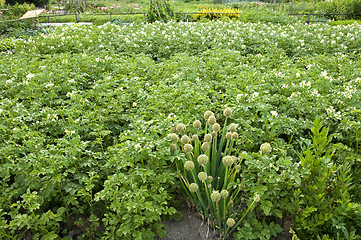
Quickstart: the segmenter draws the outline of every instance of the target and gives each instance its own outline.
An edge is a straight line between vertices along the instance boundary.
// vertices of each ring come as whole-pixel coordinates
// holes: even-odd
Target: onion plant
[[[259,196],[257,194],[248,205],[243,202],[242,191],[237,181],[241,167],[241,163],[247,153],[243,153],[239,156],[235,156],[233,149],[238,138],[237,125],[233,124],[226,125],[232,114],[231,108],[226,108],[223,113],[226,119],[222,129],[212,111],[208,111],[204,112],[205,126],[202,130],[202,124],[200,120],[194,121],[193,126],[196,130],[197,134],[191,136],[187,133],[185,124],[178,124],[173,129],[173,133],[169,135],[173,142],[170,147],[172,153],[177,153],[180,148],[185,154],[185,158],[180,158],[177,162],[177,167],[181,182],[186,195],[189,199],[210,222],[218,229],[222,238],[226,238],[236,230],[249,211],[251,211],[259,200]]]

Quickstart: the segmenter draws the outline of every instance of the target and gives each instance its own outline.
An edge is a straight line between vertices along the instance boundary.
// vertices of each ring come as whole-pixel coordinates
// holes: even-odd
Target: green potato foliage
[[[241,164],[242,172],[235,179],[242,186],[245,199],[252,199],[256,193],[260,196],[260,202],[243,220],[234,233],[236,238],[264,236],[268,239],[288,231],[286,223],[291,222],[296,235],[306,239],[310,236],[338,239],[359,237],[359,225],[351,225],[359,218],[360,186],[360,103],[361,97],[360,46],[360,24],[341,26],[292,24],[288,25],[234,22],[190,23],[157,23],[145,24],[85,26],[75,25],[48,30],[31,37],[0,40],[0,236],[5,239],[40,238],[68,238],[139,239],[165,235],[161,220],[176,213],[172,203],[174,193],[180,191],[182,185],[177,180],[177,163],[180,159],[170,153],[169,129],[179,122],[189,126],[207,110],[219,112],[227,106],[232,108],[232,122],[237,124],[238,136],[232,151],[237,157],[245,150],[248,154]],[[317,156],[313,153],[314,140],[309,136],[317,116],[328,129],[328,148],[337,149],[329,160],[322,160],[321,169],[325,169],[324,163],[337,170],[338,181],[345,184],[322,201],[315,200],[336,176],[328,171],[315,171],[321,176],[320,180],[308,178],[298,165],[302,158],[318,161],[325,155]],[[340,212],[343,206],[347,216],[338,213],[329,218],[320,220],[315,209],[324,212],[332,199],[334,211]],[[263,143],[269,143],[272,149],[269,155],[258,154]],[[306,197],[302,184],[318,187]],[[308,211],[304,214],[293,208],[296,204]],[[254,229],[254,235],[242,235],[245,229]],[[218,118],[219,126],[227,125],[224,118]],[[324,229],[332,227],[327,237]],[[349,207],[340,201],[352,203]],[[322,227],[312,223],[323,223]]]

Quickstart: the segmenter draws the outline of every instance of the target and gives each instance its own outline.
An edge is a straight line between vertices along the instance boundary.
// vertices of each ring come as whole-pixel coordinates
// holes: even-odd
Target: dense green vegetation
[[[236,124],[239,136],[232,149],[234,156],[247,152],[237,177],[245,204],[251,204],[256,193],[261,199],[234,233],[235,239],[268,239],[292,228],[301,239],[356,239],[361,233],[360,185],[361,181],[360,154],[361,127],[360,122],[361,79],[360,64],[360,24],[341,26],[295,24],[290,25],[232,22],[188,23],[158,23],[152,24],[81,26],[61,27],[33,37],[0,39],[0,236],[4,239],[84,239],[88,238],[109,239],[150,239],[155,235],[164,236],[165,232],[161,219],[173,216],[176,212],[173,206],[174,193],[182,191],[175,164],[186,156],[180,151],[173,155],[169,149],[171,128],[183,122],[191,134],[196,133],[190,126],[196,119],[202,120],[205,110],[212,110],[222,127],[226,118],[222,114],[224,107],[230,107],[233,113],[229,121]],[[272,150],[269,155],[258,154],[261,144],[269,142]]]

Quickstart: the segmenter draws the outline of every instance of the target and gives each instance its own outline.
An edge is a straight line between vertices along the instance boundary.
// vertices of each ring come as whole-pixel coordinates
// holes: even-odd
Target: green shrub
[[[356,233],[361,232],[361,205],[352,201],[351,192],[352,186],[352,177],[349,163],[345,163],[340,165],[334,162],[333,157],[338,148],[336,144],[333,149],[328,146],[332,139],[328,137],[329,128],[324,126],[321,120],[316,118],[313,128],[311,128],[312,135],[312,145],[307,148],[300,157],[300,176],[302,180],[299,188],[294,191],[294,196],[292,202],[295,208],[293,225],[297,231],[297,235],[303,239],[307,238],[318,239],[329,239],[330,236],[337,236],[342,239],[356,239]]]
[[[0,22],[0,34],[3,35],[10,35],[16,37],[18,37],[26,34],[28,30],[29,30],[35,27],[35,24],[34,19],[25,19],[23,20],[7,22]],[[26,4],[28,3],[20,4],[16,3],[15,5],[11,6],[7,6],[8,10],[3,12],[1,20],[10,20],[19,19],[22,15],[28,11],[35,9],[35,6],[32,4]]]
[[[284,13],[282,13],[276,12],[270,9],[264,8],[251,8],[246,10],[242,10],[240,15],[239,20],[243,22],[250,22],[257,23],[255,22],[268,23],[273,23],[288,24],[293,23],[297,21],[295,18],[291,17]]]
[[[8,10],[4,11],[2,15],[2,17],[4,20],[15,19],[19,18],[25,13],[28,11],[36,9],[34,4],[23,3],[23,4],[16,3],[16,4],[8,6],[7,7]]]
[[[348,25],[357,23],[357,24],[361,25],[361,21],[359,20],[339,20],[337,21],[328,21],[327,24],[333,26],[344,25]]]
[[[150,0],[149,3],[149,7],[147,13],[147,22],[152,23],[156,21],[166,22],[171,20],[174,16],[174,14],[173,10],[170,5],[169,0]]]
[[[317,9],[322,12],[326,14],[339,13],[343,13],[347,14],[345,19],[361,19],[361,14],[360,16],[361,10],[361,0],[337,0],[333,1],[327,1],[319,2],[317,5]],[[330,16],[335,19],[342,20],[344,16]]]

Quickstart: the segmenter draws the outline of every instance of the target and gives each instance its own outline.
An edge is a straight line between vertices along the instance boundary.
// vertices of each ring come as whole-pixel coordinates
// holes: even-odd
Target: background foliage
[[[233,109],[232,122],[238,124],[237,150],[251,153],[242,166],[242,175],[245,198],[250,199],[257,193],[262,197],[254,213],[249,215],[239,230],[249,229],[254,235],[235,234],[235,239],[251,239],[263,235],[266,239],[288,232],[290,221],[299,237],[337,238],[354,239],[360,232],[360,165],[360,101],[361,96],[360,47],[360,24],[341,26],[292,24],[288,25],[257,23],[229,22],[191,23],[158,23],[142,24],[61,27],[32,37],[1,40],[0,77],[0,237],[18,239],[32,237],[71,239],[76,236],[80,239],[91,238],[152,239],[154,235],[165,236],[161,218],[172,216],[176,212],[172,205],[173,193],[180,189],[175,170],[176,156],[170,156],[168,130],[176,123],[190,124],[207,110],[219,113],[227,106]],[[321,203],[334,202],[334,219],[316,215],[315,208],[323,212],[332,212]],[[257,155],[260,145],[268,141],[272,147],[272,154],[266,158]],[[329,130],[325,135],[313,121],[318,117]],[[325,152],[313,153],[318,145],[327,138]],[[334,189],[332,194],[321,202],[317,197],[330,189]],[[309,177],[306,170],[313,171],[321,178],[316,180]],[[297,189],[306,185],[313,191],[297,193]],[[331,185],[336,175],[342,187]],[[327,233],[323,230],[332,225],[333,231]],[[317,224],[311,225],[309,219],[317,219]],[[335,173],[320,169],[335,169]],[[318,169],[311,162],[320,163]],[[323,136],[316,141],[317,133]],[[336,149],[332,155],[328,149]],[[326,186],[322,178],[328,178]]]

